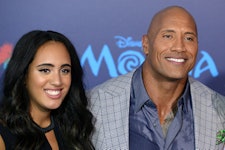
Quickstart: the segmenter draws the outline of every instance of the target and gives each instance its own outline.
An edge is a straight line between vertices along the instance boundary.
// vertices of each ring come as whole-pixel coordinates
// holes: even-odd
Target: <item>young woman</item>
[[[89,138],[93,129],[91,112],[87,108],[87,104],[88,104],[82,81],[83,73],[78,56],[74,47],[67,37],[61,34],[53,31],[43,31],[35,30],[23,35],[16,45],[4,75],[4,82],[2,102],[0,110],[0,150],[22,150],[30,149],[35,150],[52,150],[68,150],[72,149],[81,150],[89,150],[94,149]]]

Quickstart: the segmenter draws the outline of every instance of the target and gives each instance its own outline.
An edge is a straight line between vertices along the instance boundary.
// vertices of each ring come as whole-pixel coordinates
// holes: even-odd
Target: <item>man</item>
[[[197,81],[188,76],[188,72],[193,68],[196,60],[198,49],[198,35],[195,21],[191,14],[183,8],[178,6],[172,6],[164,9],[157,13],[153,18],[147,33],[142,39],[142,45],[146,58],[143,64],[133,72],[109,80],[91,90],[88,94],[91,101],[91,109],[96,119],[95,125],[96,129],[92,139],[96,149],[103,150],[108,149],[113,150],[124,149],[128,149],[132,150],[136,149],[145,150],[143,149],[178,150],[183,149],[187,150],[202,149],[221,149],[224,143],[216,144],[216,134],[221,130],[225,129],[225,97],[219,94]]]

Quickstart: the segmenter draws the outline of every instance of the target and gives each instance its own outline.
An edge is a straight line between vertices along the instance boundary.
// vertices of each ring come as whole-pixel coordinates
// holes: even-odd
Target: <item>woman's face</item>
[[[30,112],[35,111],[42,112],[51,110],[56,109],[60,106],[68,92],[70,88],[71,82],[71,62],[69,54],[65,46],[61,42],[50,41],[41,46],[38,50],[33,60],[29,66],[26,81],[26,86],[30,99]]]

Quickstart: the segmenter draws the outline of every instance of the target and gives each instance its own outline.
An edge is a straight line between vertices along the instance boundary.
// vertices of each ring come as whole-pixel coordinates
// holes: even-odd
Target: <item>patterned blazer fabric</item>
[[[95,117],[95,131],[92,138],[94,145],[97,150],[119,150],[117,149],[125,150],[129,150],[129,121],[129,114],[130,92],[131,81],[133,72],[124,75],[116,78],[113,78],[102,84],[97,86],[87,93],[90,100],[90,108],[92,112]],[[214,149],[212,150],[222,149],[223,145],[224,144],[216,145],[216,133],[220,130],[225,128],[225,97],[221,95],[210,89],[201,83],[189,77],[192,99],[194,117],[195,137],[195,145],[196,149],[205,150]]]
[[[216,133],[220,130],[225,129],[224,119],[225,117],[224,113],[225,111],[225,97],[219,94],[197,81],[191,78],[188,80],[190,81],[193,107],[194,119],[195,135],[195,139],[196,149],[222,149],[223,145],[224,144],[216,145]]]

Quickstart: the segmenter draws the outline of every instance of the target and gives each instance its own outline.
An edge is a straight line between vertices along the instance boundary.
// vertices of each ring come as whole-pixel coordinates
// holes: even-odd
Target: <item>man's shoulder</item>
[[[129,73],[123,75],[117,76],[119,77],[112,78],[96,86],[89,91],[90,92],[95,92],[101,90],[105,91],[109,90],[109,91],[115,88],[123,88],[129,86],[131,84],[131,80],[133,75],[133,72],[129,72]]]
[[[123,75],[110,79],[99,85],[91,89],[86,92],[86,95],[89,100],[89,106],[92,111],[95,115],[99,112],[101,107],[104,106],[109,105],[107,106],[120,105],[122,100],[124,102],[122,103],[127,103],[126,99],[129,98],[130,93],[130,89],[133,72],[130,72],[130,73]],[[124,105],[125,107],[128,105]]]
[[[200,99],[201,99],[202,96],[206,101],[205,100],[205,104],[207,100],[208,101],[210,101],[216,110],[220,112],[223,112],[223,116],[225,117],[225,96],[223,95],[222,95],[209,87],[198,81],[192,78],[189,78],[189,79],[191,90],[192,97],[194,97],[197,99],[195,100]]]
[[[192,90],[192,92],[199,93],[203,93],[213,95],[217,95],[221,97],[223,99],[225,99],[225,96],[222,95],[211,88],[207,86],[201,82],[191,77],[189,77],[190,86]]]

